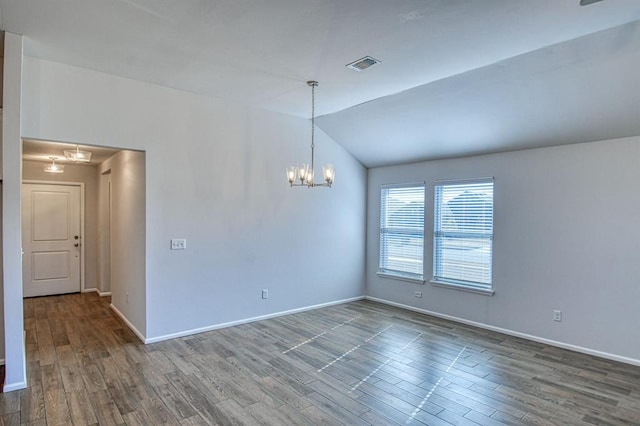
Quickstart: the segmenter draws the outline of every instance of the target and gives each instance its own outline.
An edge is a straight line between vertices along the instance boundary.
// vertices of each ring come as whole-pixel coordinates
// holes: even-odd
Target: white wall
[[[63,174],[57,174],[45,173],[43,169],[46,163],[31,161],[23,161],[23,180],[30,180],[56,182],[65,182],[84,183],[84,209],[85,213],[84,228],[84,233],[82,243],[84,247],[84,290],[97,289],[97,207],[98,175],[97,168],[93,166],[69,164],[65,164],[65,169]]]
[[[3,270],[3,266],[1,261],[0,264],[0,364],[5,365],[5,345],[4,312],[4,299]],[[2,216],[2,184],[0,181],[0,221]],[[2,238],[2,226],[0,223],[0,241]],[[2,246],[0,243],[0,259],[2,259]]]
[[[5,337],[4,328],[4,304],[3,289],[4,291],[2,264],[1,259],[3,258],[2,253],[2,244],[0,244],[0,364],[4,365],[5,360],[4,341]],[[2,183],[0,180],[0,242],[2,239]],[[0,147],[2,146],[2,109],[0,109]],[[1,64],[0,69],[4,67],[3,58],[0,58],[0,62]],[[2,175],[1,171],[2,163],[0,154],[0,176]],[[2,35],[0,38],[4,43],[4,36]],[[0,153],[2,152],[1,148]]]
[[[19,36],[5,32],[5,46],[3,108],[2,167],[3,189],[2,193],[3,201],[2,219],[3,241],[2,259],[3,263],[4,330],[6,367],[5,392],[26,387],[26,368],[24,338],[22,291],[21,224],[21,183],[22,147],[20,135],[21,124],[22,80],[23,65],[22,56],[23,38]]]
[[[137,151],[121,151],[99,165],[100,173],[109,172],[112,193],[109,262],[109,276],[112,277],[111,300],[112,305],[130,324],[143,340],[146,335],[146,283],[145,244],[146,235],[145,216],[145,153]],[[101,190],[110,190],[108,185]]]
[[[367,295],[373,297],[502,329],[606,354],[640,364],[640,320],[638,306],[640,299],[640,168],[640,137],[455,159],[424,162],[400,166],[369,169],[368,200]],[[377,277],[379,241],[379,190],[381,184],[422,181],[427,182],[427,199],[425,235],[425,277],[432,275],[433,207],[433,181],[443,179],[483,177],[494,176],[494,296],[486,296],[426,285],[420,285]],[[563,322],[552,322],[553,309],[563,310]],[[413,296],[415,289],[424,292],[420,300]]]
[[[316,152],[319,164],[331,161],[338,171],[333,189],[288,188],[284,171],[287,165],[305,160],[309,155],[310,130],[309,121],[212,99],[42,60],[25,58],[24,81],[23,136],[141,150],[146,152],[146,336],[151,339],[200,328],[364,295],[364,279],[366,170],[344,150],[321,131],[317,131]],[[187,238],[187,251],[170,251],[170,238]],[[269,289],[269,300],[260,300],[262,288]]]
[[[111,199],[111,174],[110,170],[103,171],[104,163],[100,169],[98,180],[98,237],[97,286],[98,290],[101,295],[107,295],[111,293],[111,266],[110,255],[111,245],[110,241]]]

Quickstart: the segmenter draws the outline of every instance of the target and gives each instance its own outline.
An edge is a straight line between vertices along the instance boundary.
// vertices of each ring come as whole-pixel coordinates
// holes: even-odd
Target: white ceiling
[[[625,25],[532,52],[494,64],[467,72],[318,118],[316,123],[368,167],[521,149],[610,139],[640,135],[640,20]]]
[[[302,117],[310,116],[309,90],[305,83],[309,79],[319,80],[316,108],[318,114],[333,114],[318,120],[319,125],[367,166],[537,145],[536,138],[547,144],[594,139],[588,131],[545,133],[547,126],[556,127],[564,112],[553,107],[556,100],[575,105],[609,103],[604,82],[617,82],[619,69],[607,66],[611,55],[613,65],[637,65],[631,57],[638,54],[638,26],[630,25],[612,35],[607,31],[588,37],[610,36],[609,44],[603,47],[596,41],[571,40],[640,20],[640,0],[606,0],[581,8],[576,0],[266,0],[0,0],[0,24],[4,30],[25,35],[25,54]],[[596,78],[599,90],[590,94],[591,83],[583,79],[564,99],[562,83],[569,78],[558,67],[577,70],[576,79]],[[361,73],[347,69],[344,65],[369,54],[383,62]],[[520,133],[520,125],[533,120],[541,136],[533,138],[531,125]],[[414,109],[408,118],[401,110],[403,101],[411,102]],[[595,60],[590,58],[590,42],[600,49]],[[636,102],[624,92],[622,101]],[[587,124],[593,124],[591,117],[581,118]],[[378,127],[381,137],[369,131]],[[631,72],[622,72],[624,78],[633,77]]]

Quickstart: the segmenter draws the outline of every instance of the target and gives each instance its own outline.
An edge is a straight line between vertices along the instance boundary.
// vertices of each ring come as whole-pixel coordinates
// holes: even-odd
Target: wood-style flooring
[[[366,301],[338,305],[144,346],[109,308],[109,300],[90,293],[28,299],[24,300],[29,389],[0,394],[0,424],[59,425],[63,424],[194,425],[340,425],[389,424],[468,425],[611,425],[640,424],[640,368],[584,355]]]

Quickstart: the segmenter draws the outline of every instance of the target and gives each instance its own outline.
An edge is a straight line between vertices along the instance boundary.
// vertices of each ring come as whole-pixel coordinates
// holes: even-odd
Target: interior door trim
[[[95,289],[86,289],[85,286],[85,214],[85,182],[61,181],[31,180],[22,180],[22,184],[34,184],[58,186],[76,186],[80,188],[80,235],[81,239],[80,254],[80,291],[83,293],[89,291],[95,291]]]

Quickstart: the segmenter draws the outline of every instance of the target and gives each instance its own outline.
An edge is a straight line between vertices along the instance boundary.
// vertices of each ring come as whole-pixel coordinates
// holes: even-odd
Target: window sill
[[[407,276],[403,275],[390,273],[388,272],[383,272],[379,271],[378,270],[377,275],[382,278],[394,279],[414,283],[420,284],[424,284],[426,282],[423,278]]]
[[[462,291],[479,294],[487,296],[493,296],[496,292],[493,290],[476,288],[468,286],[446,282],[431,280],[430,283],[432,286],[445,288],[455,290]]]

